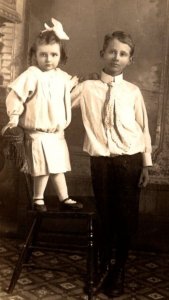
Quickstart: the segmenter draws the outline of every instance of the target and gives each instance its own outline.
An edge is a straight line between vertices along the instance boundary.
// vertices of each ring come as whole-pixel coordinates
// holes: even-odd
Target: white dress
[[[12,83],[8,86],[11,90],[6,100],[7,110],[10,119],[18,117],[19,123],[17,124],[24,129],[25,135],[25,145],[26,157],[28,162],[29,172],[32,176],[36,176],[66,172],[71,170],[68,148],[64,135],[64,130],[69,124],[71,120],[70,82],[71,76],[58,68],[47,72],[43,72],[35,66],[29,68],[23,73]]]

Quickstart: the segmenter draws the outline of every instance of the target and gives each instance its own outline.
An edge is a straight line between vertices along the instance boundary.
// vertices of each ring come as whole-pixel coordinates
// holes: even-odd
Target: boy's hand
[[[75,86],[76,88],[76,86],[79,82],[79,78],[77,76],[73,76],[70,80],[70,90],[72,90]]]
[[[141,188],[144,187],[146,187],[149,181],[149,172],[148,167],[143,167],[140,177],[138,186]]]
[[[88,74],[83,76],[79,78],[79,82],[82,82],[86,80],[99,80],[100,79],[100,75],[97,73],[90,73]]]
[[[5,132],[8,128],[11,129],[18,126],[17,125],[16,123],[10,123],[10,121],[7,125],[2,128],[1,133],[3,136]]]

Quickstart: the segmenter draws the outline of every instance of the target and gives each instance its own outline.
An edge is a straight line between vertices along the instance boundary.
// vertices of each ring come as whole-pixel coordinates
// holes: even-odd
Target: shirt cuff
[[[152,165],[152,158],[150,153],[142,153],[143,161],[143,167],[153,166]]]
[[[12,123],[16,125],[17,126],[19,122],[19,115],[14,115],[14,114],[10,116],[10,120],[9,123]]]

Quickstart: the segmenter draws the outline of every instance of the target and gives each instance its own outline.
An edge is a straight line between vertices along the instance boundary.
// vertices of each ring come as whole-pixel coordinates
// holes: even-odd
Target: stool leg
[[[8,290],[7,291],[8,293],[12,293],[15,287],[17,281],[20,275],[22,268],[22,266],[28,254],[30,243],[31,245],[32,238],[34,231],[38,218],[37,216],[36,216],[33,221],[29,231],[27,237],[20,254],[14,270],[13,273]]]
[[[32,231],[31,240],[31,245],[34,245],[38,237],[39,232],[41,225],[42,221],[42,217],[41,214],[37,214],[36,217],[36,221],[34,225],[34,227]],[[27,264],[32,254],[33,249],[30,247],[30,243],[29,246],[25,255],[24,262],[25,263]]]
[[[87,280],[88,296],[88,300],[92,300],[93,298],[94,279],[94,266],[95,262],[94,253],[94,230],[93,217],[91,216],[89,217],[88,234],[88,247],[87,264]]]

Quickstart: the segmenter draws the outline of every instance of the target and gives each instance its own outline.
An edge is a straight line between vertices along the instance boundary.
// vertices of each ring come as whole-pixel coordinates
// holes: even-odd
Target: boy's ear
[[[132,56],[130,56],[129,63],[128,65],[132,64],[134,60],[134,57]]]
[[[104,54],[104,51],[102,49],[100,52],[100,57],[102,58]]]

